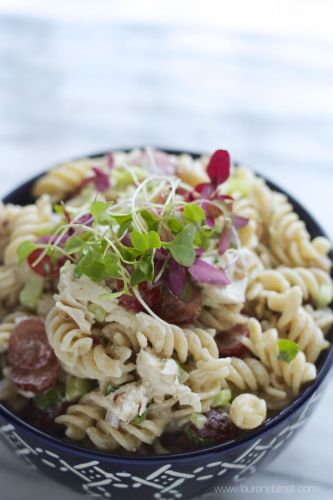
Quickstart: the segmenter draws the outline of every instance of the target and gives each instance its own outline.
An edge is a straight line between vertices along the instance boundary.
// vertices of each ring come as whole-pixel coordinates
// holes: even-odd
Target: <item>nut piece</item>
[[[229,414],[232,422],[239,428],[248,430],[253,429],[261,425],[264,421],[266,417],[267,411],[266,404],[265,400],[261,399],[256,396],[252,394],[245,393],[238,396],[232,401]]]

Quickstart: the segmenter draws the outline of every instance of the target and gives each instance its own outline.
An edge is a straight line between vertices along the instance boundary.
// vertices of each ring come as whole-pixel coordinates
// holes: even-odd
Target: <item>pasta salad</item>
[[[218,149],[209,157],[194,158],[186,154],[174,155],[148,148],[127,152],[118,151],[101,157],[83,159],[60,165],[38,179],[34,186],[35,203],[24,206],[0,204],[0,352],[1,366],[0,399],[12,410],[36,426],[52,434],[109,452],[167,453],[188,450],[226,442],[257,428],[296,397],[304,387],[316,378],[316,361],[329,344],[325,336],[333,323],[333,314],[329,307],[333,295],[329,241],[323,237],[311,238],[304,223],[295,212],[286,196],[269,188],[264,180],[245,167],[232,165],[228,151]]]

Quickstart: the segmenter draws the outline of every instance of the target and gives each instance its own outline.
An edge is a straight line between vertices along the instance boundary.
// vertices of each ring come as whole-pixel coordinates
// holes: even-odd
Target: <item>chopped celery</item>
[[[131,166],[131,171],[133,174],[132,176],[129,170],[119,166],[112,171],[112,180],[114,181],[116,190],[123,189],[129,185],[134,183],[134,176],[136,176],[140,183],[145,177],[145,173],[143,169],[139,167],[135,166]]]
[[[137,424],[141,424],[146,418],[148,413],[148,409],[147,409],[140,415],[139,415],[132,420],[133,423]]]
[[[234,177],[230,177],[225,186],[227,194],[234,195],[232,194],[238,193],[242,196],[246,196],[251,192],[252,188],[252,182],[248,179],[239,179]]]
[[[277,342],[279,351],[278,358],[278,359],[286,362],[289,363],[294,359],[300,350],[300,348],[298,344],[291,340],[287,339],[278,339]]]
[[[51,405],[62,402],[64,399],[64,390],[63,386],[59,385],[57,385],[51,389],[38,395],[34,397],[34,401],[36,405],[40,410],[44,411]]]
[[[199,430],[203,429],[207,421],[207,417],[205,415],[198,413],[193,413],[191,416],[191,421],[194,426]]]
[[[218,407],[222,407],[228,405],[231,400],[232,394],[231,396],[231,391],[228,389],[223,389],[217,394],[213,400],[212,405],[210,405],[214,408]]]
[[[104,395],[106,396],[116,391],[117,389],[118,388],[112,385],[113,384],[108,384],[105,389],[104,391]]]
[[[88,307],[89,312],[91,312],[95,317],[97,321],[102,322],[105,320],[106,312],[103,308],[95,304],[90,304]]]
[[[316,304],[318,308],[323,308],[327,306],[332,302],[333,298],[333,285],[331,284],[324,284],[320,286],[317,298],[316,300]]]
[[[187,371],[183,369],[181,365],[179,363],[178,365],[178,373],[179,371],[178,378],[180,383],[183,384],[189,377],[189,375]]]
[[[91,380],[77,377],[75,376],[69,376],[67,380],[66,387],[65,397],[67,401],[72,401],[78,399],[82,396],[93,389],[93,383]]]
[[[26,283],[20,294],[20,302],[22,306],[26,308],[31,310],[35,310],[37,306],[39,300],[42,294],[44,285],[44,278],[40,276],[35,273],[29,273],[29,275]]]

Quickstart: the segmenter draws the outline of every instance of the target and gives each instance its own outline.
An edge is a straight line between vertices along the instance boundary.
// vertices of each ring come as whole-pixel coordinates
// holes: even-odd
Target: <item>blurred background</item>
[[[0,196],[16,184],[56,162],[78,155],[120,147],[142,145],[161,146],[209,152],[218,147],[229,149],[234,158],[242,160],[281,184],[298,197],[315,215],[333,237],[332,199],[333,177],[333,0],[167,0],[93,0],[0,0]],[[307,428],[283,456],[272,464],[263,476],[256,477],[256,483],[316,484],[317,498],[332,498],[331,466],[333,451],[322,446],[323,441],[333,443],[333,431],[329,419],[333,405],[333,385]],[[31,498],[45,486],[45,494],[51,500],[50,491],[38,476],[18,468],[16,461],[8,457],[3,465],[7,478],[5,500],[31,499],[26,492],[31,489]],[[55,487],[54,499],[61,495],[67,500],[66,493]],[[72,499],[79,497],[67,494]]]

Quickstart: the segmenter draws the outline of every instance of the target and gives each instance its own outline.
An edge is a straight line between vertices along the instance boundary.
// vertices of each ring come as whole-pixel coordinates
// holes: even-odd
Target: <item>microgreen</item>
[[[286,362],[289,363],[294,359],[300,350],[300,348],[298,344],[288,339],[278,339],[277,343],[278,343],[279,354],[278,355],[278,359]]]
[[[198,222],[205,220],[205,213],[204,211],[199,205],[191,203],[192,204],[186,204],[184,207],[183,213],[184,217],[187,221],[195,223]]]
[[[133,231],[131,234],[131,241],[134,248],[140,252],[144,253],[149,250],[161,247],[161,243],[159,235],[156,231],[149,231],[148,234],[142,234],[137,231]]]
[[[112,206],[113,202],[106,202],[100,201],[96,201],[91,204],[90,211],[96,220],[97,219],[103,214]]]
[[[43,245],[37,244],[31,241],[25,241],[21,243],[17,249],[18,262],[18,266],[21,266],[25,260],[29,257],[29,255],[37,249],[42,248],[46,245]]]
[[[174,237],[173,241],[167,243],[163,243],[163,248],[169,249],[174,259],[180,264],[189,268],[193,263],[195,259],[195,252],[193,244],[196,232],[195,225],[189,224],[180,232]]]
[[[57,222],[54,231],[48,230],[47,238],[33,242],[23,242],[18,249],[19,264],[32,259],[37,251],[32,269],[36,271],[50,262],[58,272],[67,258],[74,264],[76,277],[84,275],[96,282],[102,282],[111,289],[103,295],[103,299],[110,300],[130,293],[150,315],[156,316],[142,293],[142,283],[151,286],[165,286],[182,300],[191,302],[193,293],[191,283],[192,279],[206,284],[222,286],[228,284],[229,280],[224,271],[201,259],[203,253],[217,257],[227,249],[232,242],[238,247],[237,230],[247,224],[247,219],[237,216],[232,217],[231,198],[220,193],[218,188],[229,177],[230,159],[226,151],[219,150],[212,155],[207,168],[210,182],[198,186],[192,193],[183,187],[180,180],[161,173],[150,175],[148,169],[138,167],[138,172],[129,165],[114,165],[114,157],[108,157],[109,172],[93,167],[93,175],[84,181],[83,186],[91,184],[83,207],[68,207],[64,204],[54,206]],[[128,192],[117,188],[124,183],[132,185]],[[94,315],[103,318],[102,310],[93,310]],[[108,191],[107,199],[95,192]],[[56,272],[51,276],[57,280]]]
[[[104,192],[108,191],[111,187],[111,184],[109,175],[103,171],[103,170],[98,167],[92,167],[93,175],[83,180],[82,185],[82,187],[86,186],[87,184],[92,183],[94,186],[97,192]]]

